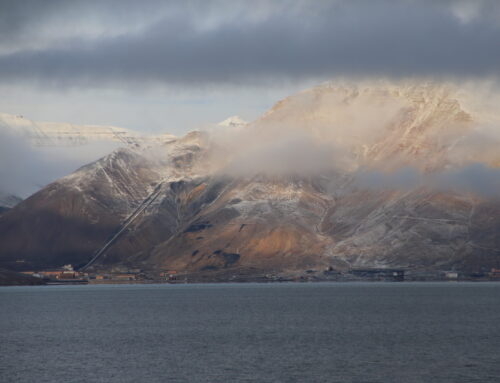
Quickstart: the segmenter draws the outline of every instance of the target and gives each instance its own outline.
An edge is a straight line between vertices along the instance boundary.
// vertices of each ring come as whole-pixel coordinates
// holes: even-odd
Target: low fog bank
[[[298,175],[309,176],[340,169],[345,166],[345,162],[349,155],[340,148],[322,143],[316,139],[305,134],[292,134],[285,136],[272,137],[268,135],[264,138],[250,130],[241,133],[224,137],[223,141],[216,141],[217,150],[211,150],[210,160],[219,173],[235,177],[246,177],[261,174],[272,176],[289,175]]]
[[[108,154],[120,145],[107,142],[96,142],[88,145],[60,147],[54,146],[41,147],[33,146],[28,139],[14,132],[0,129],[0,191],[26,198],[49,183],[69,174],[82,166]]]
[[[471,193],[487,198],[500,197],[500,168],[480,160],[488,160],[492,158],[489,154],[497,155],[499,139],[481,133],[478,128],[470,137],[465,137],[450,150],[448,159],[454,163],[429,171],[423,168],[420,158],[413,166],[403,162],[398,166],[392,158],[371,164],[364,159],[360,159],[355,150],[351,151],[346,147],[305,134],[292,134],[288,136],[274,135],[267,131],[264,139],[250,128],[244,132],[218,134],[212,144],[219,149],[212,152],[211,163],[219,165],[217,172],[234,177],[246,177],[262,174],[272,176],[300,176],[305,177],[343,175],[353,179],[353,187],[385,190],[389,189],[408,190],[424,187],[433,190],[446,192]],[[469,145],[468,143],[485,143],[482,145]]]
[[[373,170],[365,170],[354,173],[352,186],[355,188],[382,190],[402,190],[409,191],[416,188],[425,188],[436,191],[463,193],[472,193],[478,196],[486,198],[500,198],[500,168],[495,168],[479,163],[473,163],[460,167],[441,170],[430,173],[425,173],[418,169],[409,167],[401,168],[391,172],[385,172]]]
[[[209,132],[211,152],[210,162],[218,172],[234,176],[249,176],[257,174],[309,176],[335,174],[350,175],[358,187],[406,190],[423,186],[437,190],[473,193],[486,197],[493,197],[500,193],[500,116],[496,107],[500,97],[496,87],[486,82],[465,85],[460,87],[455,84],[412,81],[390,82],[379,80],[369,81],[328,83],[317,88],[299,93],[277,103],[274,108],[260,119],[240,129],[223,128]]]

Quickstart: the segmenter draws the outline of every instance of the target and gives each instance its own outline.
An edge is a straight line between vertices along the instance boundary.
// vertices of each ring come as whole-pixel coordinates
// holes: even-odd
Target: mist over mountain
[[[461,270],[478,273],[499,266],[500,243],[499,152],[492,149],[500,143],[500,135],[492,127],[498,119],[495,109],[484,110],[474,98],[482,96],[446,83],[407,80],[326,83],[283,99],[260,118],[248,124],[234,117],[205,131],[194,131],[178,138],[166,135],[153,139],[126,139],[126,146],[52,183],[18,205],[0,218],[0,267],[19,269],[57,267],[69,263],[97,270],[135,267],[154,273],[160,270],[176,270],[182,273],[235,273],[243,271],[292,275],[311,269],[346,270],[357,267],[401,267],[418,270]]]

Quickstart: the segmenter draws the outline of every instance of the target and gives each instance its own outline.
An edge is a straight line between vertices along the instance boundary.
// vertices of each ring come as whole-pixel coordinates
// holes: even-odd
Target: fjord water
[[[12,287],[0,289],[0,381],[5,382],[455,382],[500,382],[500,283],[309,283],[302,284],[119,285]]]

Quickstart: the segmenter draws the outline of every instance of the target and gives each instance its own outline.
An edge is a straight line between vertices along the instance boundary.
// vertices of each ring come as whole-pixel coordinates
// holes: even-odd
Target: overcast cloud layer
[[[377,0],[342,1],[169,1],[48,1],[2,1],[0,7],[0,81],[7,82],[37,81],[62,86],[122,86],[142,84],[239,84],[303,78],[327,78],[338,75],[435,76],[444,75],[471,76],[498,75],[500,71],[500,1],[399,1]]]

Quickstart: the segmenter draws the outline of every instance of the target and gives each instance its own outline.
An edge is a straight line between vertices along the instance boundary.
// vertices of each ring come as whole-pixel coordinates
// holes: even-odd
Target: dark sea
[[[262,382],[451,382],[500,382],[500,283],[286,283],[278,284],[124,285],[0,287],[0,382]]]

